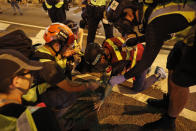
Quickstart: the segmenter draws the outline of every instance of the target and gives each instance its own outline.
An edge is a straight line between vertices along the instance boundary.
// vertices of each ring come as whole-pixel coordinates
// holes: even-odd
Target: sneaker
[[[14,16],[18,14],[17,13],[13,13]]]
[[[175,118],[171,118],[171,117],[164,115],[166,116],[164,116],[160,119],[154,122],[148,123],[143,126],[142,129],[149,130],[151,131],[155,129],[170,130],[175,130],[176,127],[175,122]]]
[[[166,77],[166,73],[163,68],[162,68],[158,66],[157,66],[154,73],[158,75],[159,75],[158,80],[165,79]]]
[[[163,99],[156,99],[150,98],[147,100],[147,104],[154,107],[163,109],[168,110],[169,102],[169,98],[168,94],[164,94],[163,97]]]

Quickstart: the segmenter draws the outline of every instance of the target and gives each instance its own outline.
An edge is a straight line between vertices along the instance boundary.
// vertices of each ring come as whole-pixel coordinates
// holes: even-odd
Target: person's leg
[[[177,117],[179,114],[183,109],[188,99],[189,93],[189,88],[183,87],[176,84],[171,80],[170,81],[169,86],[170,91],[169,104],[168,115],[172,117]]]
[[[97,29],[100,19],[97,17],[99,17],[98,15],[100,14],[96,14],[97,7],[93,7],[89,5],[87,7],[88,21],[88,30],[87,43],[87,47],[89,43],[93,43],[94,41]]]
[[[103,23],[105,33],[106,39],[114,37],[113,34],[113,26],[109,24],[105,24]]]
[[[57,21],[56,20],[55,17],[56,19],[55,14],[55,10],[53,9],[49,9],[48,11],[48,15],[52,23]]]
[[[155,82],[161,79],[165,79],[166,77],[164,70],[160,67],[157,67],[155,72],[156,73],[152,75],[147,78],[146,79],[146,75],[149,69],[146,69],[142,74],[135,77],[136,81],[133,83],[133,87],[132,89],[137,92],[143,91],[143,90],[147,89],[147,88],[152,86]]]
[[[163,99],[151,99],[147,100],[148,105],[155,107],[160,108],[168,109],[169,103],[169,99],[170,89],[171,91],[170,87],[171,77],[173,70],[177,67],[175,66],[179,65],[180,59],[182,55],[182,50],[184,46],[185,45],[181,42],[177,42],[179,43],[176,43],[174,47],[170,52],[167,59],[167,69],[169,70],[168,73],[168,93],[163,95]]]
[[[143,128],[148,129],[174,129],[175,127],[175,120],[177,116],[178,116],[185,106],[186,103],[188,99],[189,94],[189,90],[188,87],[195,85],[196,85],[196,61],[194,61],[192,56],[195,56],[196,54],[196,47],[185,46],[184,48],[183,46],[183,53],[180,59],[180,61],[179,63],[171,73],[171,77],[170,75],[168,82],[169,90],[169,106],[167,114],[163,116],[160,120],[150,123],[144,125]]]
[[[55,16],[56,22],[60,22],[61,23],[65,22],[66,18],[66,14],[64,8],[62,7],[60,8],[56,8]]]
[[[23,14],[17,2],[15,2],[15,6],[18,10],[21,16]]]
[[[14,14],[12,15],[16,15],[17,14],[16,11],[14,2],[12,2],[10,3],[12,8],[13,8]]]

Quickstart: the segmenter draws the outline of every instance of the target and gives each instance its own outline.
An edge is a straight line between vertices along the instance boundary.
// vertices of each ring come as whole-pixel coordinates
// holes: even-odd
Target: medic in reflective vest
[[[34,58],[39,60],[39,61],[43,63],[44,67],[42,71],[42,72],[39,73],[37,78],[33,86],[28,92],[25,96],[24,94],[23,97],[26,101],[36,102],[38,99],[40,95],[45,93],[47,89],[53,87],[53,89],[50,95],[50,96],[52,100],[51,101],[47,99],[47,100],[46,104],[50,104],[50,106],[60,107],[64,104],[69,103],[65,100],[67,100],[70,92],[78,92],[87,90],[91,88],[93,90],[99,87],[96,83],[95,85],[96,82],[83,83],[78,83],[71,81],[71,72],[70,68],[72,67],[72,61],[68,59],[75,53],[75,50],[72,48],[74,43],[75,38],[73,33],[69,27],[63,24],[59,23],[54,23],[48,27],[45,32],[44,36],[45,42],[46,42],[44,46],[38,48],[34,55]],[[54,99],[58,98],[59,96],[59,100],[54,100]],[[55,89],[54,88],[54,87],[60,87]],[[59,92],[57,96],[57,93],[54,92]],[[51,105],[52,101],[53,100],[53,105],[52,103]]]
[[[144,47],[143,43],[136,44],[131,47],[122,47],[125,42],[125,41],[123,37],[114,37],[105,40],[102,46],[96,43],[92,43],[87,46],[85,54],[85,59],[87,63],[91,64],[96,72],[101,72],[105,74],[110,78],[115,75],[123,74],[130,70],[141,60],[143,53]],[[130,89],[135,93],[140,92],[144,90],[149,87],[157,81],[166,78],[165,73],[163,69],[159,67],[158,66],[154,74],[147,78],[146,79],[146,74],[148,74],[150,69],[145,70],[145,71],[138,75],[134,77],[133,81],[133,85]],[[112,90],[112,86],[108,85],[106,85],[106,86],[104,95],[95,107],[99,109],[103,103],[105,98],[107,97]],[[106,76],[102,76],[101,79],[102,77],[104,78]]]
[[[93,71],[100,72],[105,72],[109,73],[110,76],[118,75],[119,74],[123,74],[132,69],[137,63],[137,62],[141,60],[144,48],[144,45],[141,43],[135,45],[131,47],[122,47],[125,42],[124,38],[120,37],[114,37],[109,39],[105,40],[102,46],[96,43],[92,43],[86,48],[85,57],[86,62],[92,65],[93,69]],[[161,75],[155,75],[154,80],[150,85],[142,85],[144,84],[138,85],[134,85],[134,87],[130,88],[137,92],[145,89],[151,85],[158,80],[162,79],[159,76]],[[139,78],[139,76],[146,78],[144,77],[146,77],[147,70],[146,69],[145,73],[139,75],[135,77]],[[145,79],[141,82],[144,83]]]
[[[66,15],[65,10],[68,10],[67,6],[68,4],[67,0],[45,0],[44,4],[43,2],[43,7],[47,7],[46,8],[48,12],[48,14],[52,22],[59,22],[63,23],[66,19]]]

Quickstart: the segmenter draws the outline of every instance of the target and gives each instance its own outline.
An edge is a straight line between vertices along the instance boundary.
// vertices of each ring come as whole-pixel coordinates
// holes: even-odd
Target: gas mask
[[[118,21],[114,22],[114,25],[123,36],[127,35],[125,34],[130,34],[134,33],[133,29],[134,27],[133,23],[128,20],[124,18],[120,18]]]

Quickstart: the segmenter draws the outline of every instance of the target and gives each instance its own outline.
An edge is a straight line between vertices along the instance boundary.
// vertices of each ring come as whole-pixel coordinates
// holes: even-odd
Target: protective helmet
[[[75,22],[71,20],[67,20],[63,23],[66,25],[70,28],[75,35],[77,35],[79,28],[76,22]]]
[[[95,43],[92,43],[88,44],[86,48],[84,57],[86,62],[87,63],[91,65],[91,70],[94,72],[104,72],[108,66],[109,62],[107,58],[106,57],[107,57],[104,52],[104,48],[102,48],[99,44]],[[106,61],[103,64],[101,61],[102,56],[105,56]]]
[[[104,49],[97,43],[92,43],[88,44],[86,48],[84,57],[86,62],[89,64],[93,65],[93,66],[97,64],[104,52]]]
[[[108,5],[106,15],[108,20],[113,23],[123,16],[125,15],[123,11],[123,10],[127,8],[131,8],[134,12],[135,11],[139,8],[139,4],[137,0],[112,0],[114,1],[110,2],[109,7]]]
[[[119,30],[119,31],[123,36],[126,32],[126,34],[134,33],[133,29],[134,27],[135,26],[139,24],[139,23],[136,18],[136,10],[139,9],[139,8],[141,4],[136,0],[115,0],[111,2],[107,8],[106,15],[109,22],[113,23],[115,27]],[[126,14],[123,10],[127,8],[131,8],[133,11],[134,17],[135,17],[131,23],[129,20],[125,19]]]
[[[65,46],[69,46],[73,44],[75,39],[74,36],[73,32],[71,30],[68,26],[61,23],[54,23],[50,25],[46,30],[44,35],[44,39],[46,43],[47,44],[51,45],[55,42],[59,42],[57,43],[61,44],[61,49]]]

